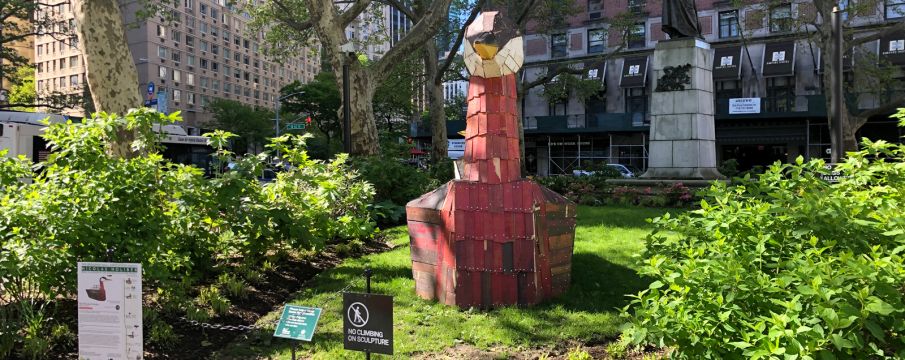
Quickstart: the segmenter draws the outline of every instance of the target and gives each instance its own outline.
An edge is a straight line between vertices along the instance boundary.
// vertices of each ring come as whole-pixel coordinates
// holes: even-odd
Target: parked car
[[[630,169],[626,166],[621,164],[607,164],[607,166],[611,167],[616,170],[621,174],[623,178],[635,178],[635,172]],[[588,176],[593,175],[597,172],[594,171],[582,170],[575,169],[577,170],[573,170],[573,176]]]

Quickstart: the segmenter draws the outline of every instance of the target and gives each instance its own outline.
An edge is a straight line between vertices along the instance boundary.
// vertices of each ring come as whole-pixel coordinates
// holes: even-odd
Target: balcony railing
[[[759,112],[755,113],[737,114],[730,114],[730,99],[726,98],[718,98],[715,102],[715,115],[716,119],[735,119],[756,118],[760,119],[771,118],[793,118],[816,117],[825,117],[827,114],[827,107],[825,95],[804,95],[802,96],[762,97],[760,100],[760,107]]]

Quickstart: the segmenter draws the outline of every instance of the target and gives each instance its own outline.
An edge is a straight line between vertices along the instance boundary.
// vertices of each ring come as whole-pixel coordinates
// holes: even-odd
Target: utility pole
[[[843,52],[842,11],[838,7],[834,7],[832,17],[832,41],[832,57],[833,71],[831,81],[832,101],[832,137],[834,140],[831,155],[831,163],[838,163],[842,161],[844,156],[843,135],[843,123],[842,119],[844,110],[843,103]]]

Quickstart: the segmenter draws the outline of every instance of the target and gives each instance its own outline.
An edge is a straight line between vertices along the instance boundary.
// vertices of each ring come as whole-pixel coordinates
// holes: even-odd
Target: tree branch
[[[467,20],[464,22],[462,27],[458,34],[456,39],[451,48],[451,50],[444,61],[440,66],[438,72],[433,80],[436,85],[442,83],[443,74],[445,74],[449,69],[457,54],[457,50],[463,43],[467,28],[472,24],[483,7],[486,0],[478,0]]]
[[[595,62],[588,64],[584,69],[574,69],[568,66],[563,66],[550,73],[549,72],[543,76],[530,82],[524,84],[522,91],[527,90],[548,82],[557,76],[566,73],[577,75],[585,73],[587,69],[597,67],[615,57],[615,55],[621,52],[625,45],[620,45],[617,49],[600,57]],[[600,75],[605,77],[605,74]]]
[[[283,11],[279,12],[288,16],[284,16],[276,15],[280,20],[298,32],[303,32],[314,26],[310,19],[303,22],[299,22],[296,18],[292,16],[293,12],[289,8],[283,1],[279,0],[273,0],[274,5],[275,5]]]
[[[866,119],[877,115],[881,115],[892,112],[901,107],[905,104],[905,94],[894,99],[879,107],[861,112],[854,116]]]
[[[866,36],[862,37],[854,38],[849,41],[849,47],[853,47],[869,42],[880,39],[883,37],[905,30],[905,22],[899,22],[895,25],[887,28],[882,31]]]
[[[23,104],[0,104],[0,109],[5,109],[12,108],[16,107],[31,108],[43,107],[55,110],[63,110],[71,108],[67,106],[47,104],[33,104],[25,103]]]
[[[409,20],[413,22],[417,22],[418,18],[412,9],[408,8],[398,0],[377,0],[384,3],[402,12]]]
[[[426,41],[430,41],[436,34],[440,27],[442,21],[448,13],[448,9],[452,0],[435,0],[420,19],[400,41],[394,46],[374,65],[372,74],[378,84],[390,73],[390,69],[406,57],[413,53]]]
[[[533,8],[537,0],[530,0],[526,5],[521,15],[517,19],[516,23],[516,27],[519,29],[526,25],[530,12]]]
[[[339,23],[342,24],[342,28],[344,28],[354,21],[367,7],[371,2],[371,0],[360,0],[355,2],[351,7],[342,13],[337,16]]]

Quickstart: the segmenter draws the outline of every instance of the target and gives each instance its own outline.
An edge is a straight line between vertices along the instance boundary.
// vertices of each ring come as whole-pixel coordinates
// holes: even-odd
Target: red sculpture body
[[[498,27],[503,19],[495,12],[481,14],[469,30],[469,44],[474,48],[466,50],[466,62],[470,55],[480,55],[481,69],[470,69],[472,74],[469,86],[464,170],[461,177],[406,204],[413,270],[417,295],[464,308],[472,307],[487,308],[509,305],[531,305],[561,294],[569,287],[574,239],[576,209],[574,204],[552,191],[521,177],[515,72],[519,69],[506,62],[518,55],[517,66],[521,65],[521,38],[512,39],[500,52],[481,40],[505,37],[505,32]]]

